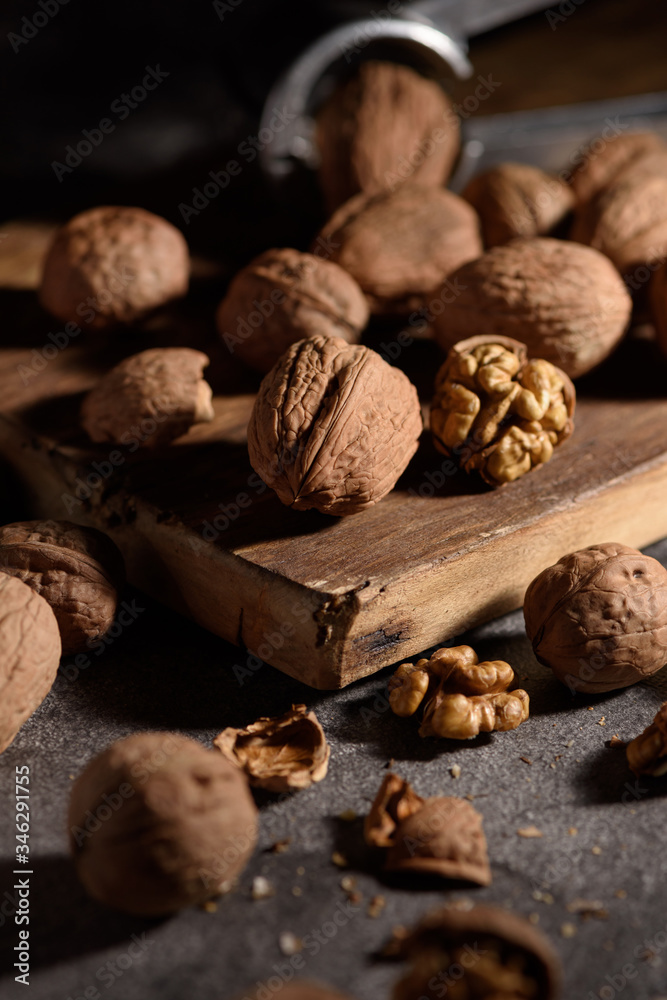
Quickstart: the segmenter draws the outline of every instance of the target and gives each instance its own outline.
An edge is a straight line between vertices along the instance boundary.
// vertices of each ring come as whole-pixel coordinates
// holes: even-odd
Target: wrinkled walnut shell
[[[124,581],[124,568],[122,556],[110,538],[97,529],[79,526],[67,521],[21,521],[0,527],[0,568],[3,572],[19,578],[47,601],[54,613],[59,627],[64,655],[84,650],[96,639],[105,634],[114,621],[118,599],[118,592]]]
[[[208,357],[201,352],[186,348],[154,348],[126,358],[105,375],[84,399],[81,410],[81,424],[94,442],[112,442],[133,447],[155,447],[166,444],[183,434],[195,423],[213,420],[214,413],[211,400],[211,388],[202,376],[203,369],[210,363]]]
[[[602,362],[619,343],[628,325],[632,303],[623,281],[609,260],[596,250],[570,242],[545,238],[515,240],[491,249],[478,259],[459,268],[449,280],[458,291],[445,299],[443,309],[433,320],[435,337],[445,351],[464,338],[481,335],[491,338],[507,336],[525,344],[530,357],[542,358],[558,366],[571,378],[581,376]]]
[[[80,213],[59,229],[45,259],[39,296],[43,307],[62,320],[99,330],[119,324],[133,324],[159,307],[187,292],[189,277],[189,255],[186,241],[179,231],[164,219],[140,208],[103,206]]]
[[[660,670],[667,662],[667,570],[656,560],[630,547],[616,543],[606,543],[589,547],[567,555],[538,575],[529,586],[524,599],[524,615],[527,633],[538,661],[553,670],[554,674],[574,692],[604,692],[629,686]]]
[[[478,219],[473,207],[446,189],[407,184],[394,191],[372,196],[358,194],[337,209],[319,236],[331,249],[331,258],[354,277],[367,297],[372,313],[406,315],[441,296],[441,285],[450,274],[466,262],[475,259],[483,252]]]
[[[582,150],[576,154],[576,164],[568,179],[578,203],[587,202],[603,189],[611,185],[623,173],[641,168],[643,159],[651,154],[665,150],[665,144],[656,133],[621,133],[608,139],[600,137],[593,140]]]
[[[401,943],[398,956],[411,962],[411,970],[395,985],[392,995],[393,1000],[416,1000],[434,995],[430,987],[434,980],[440,990],[455,977],[450,974],[456,969],[456,982],[466,1000],[524,999],[557,1000],[561,996],[562,976],[560,960],[545,936],[518,914],[494,906],[476,906],[469,910],[443,908],[428,915]]]
[[[350,345],[338,338],[314,337],[294,344],[262,382],[248,427],[248,446],[251,465],[283,503],[301,511],[312,508],[337,516],[354,514],[379,502],[393,487],[416,450],[423,423],[416,390],[403,373],[364,345]]]
[[[573,384],[564,372],[544,359],[527,360],[525,345],[506,337],[476,336],[454,345],[436,376],[435,393],[430,412],[430,428],[436,448],[453,459],[468,473],[478,472],[490,486],[499,487],[515,480],[550,460],[555,449],[567,440],[573,432],[576,394]]]
[[[21,727],[46,697],[55,680],[61,655],[61,643],[57,620],[47,602],[19,579],[0,572],[0,754],[10,745]]]
[[[393,190],[405,181],[443,187],[451,172],[460,147],[459,122],[448,97],[437,83],[426,79],[407,66],[386,62],[369,61],[362,63],[354,77],[337,88],[317,115],[316,140],[320,155],[319,179],[329,211],[333,212],[340,204],[359,192],[373,196],[384,190]]]
[[[314,712],[307,712],[305,705],[293,705],[292,710],[277,718],[264,717],[242,729],[226,728],[212,741],[226,759],[243,770],[251,785],[277,792],[306,788],[327,776],[330,749],[321,726]]]
[[[663,777],[667,772],[667,701],[661,705],[656,715],[653,722],[637,737],[626,746],[626,754],[629,765],[634,774],[639,775],[645,774],[655,777]]]
[[[140,733],[114,743],[88,764],[73,786],[69,809],[70,846],[78,876],[91,897],[117,910],[144,916],[161,916],[204,901],[228,888],[245,866],[255,846],[257,835],[257,811],[243,773],[220,755],[179,734],[163,733]]]
[[[571,189],[562,180],[530,165],[509,162],[498,164],[472,179],[462,192],[462,197],[474,207],[479,215],[484,244],[488,248],[505,243],[516,237],[528,238],[547,235],[562,222],[574,205],[574,196]]]
[[[218,309],[216,319],[218,331],[230,351],[245,363],[262,372],[268,372],[293,342],[316,335],[341,337],[349,342],[357,342],[368,321],[369,311],[364,295],[353,277],[335,263],[317,256],[287,248],[268,250],[256,258],[236,275]]]

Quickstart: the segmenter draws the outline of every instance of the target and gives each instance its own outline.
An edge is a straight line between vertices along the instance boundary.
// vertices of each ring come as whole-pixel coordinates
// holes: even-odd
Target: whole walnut
[[[667,149],[663,141],[657,134],[649,132],[637,132],[633,133],[622,133],[606,138],[601,136],[593,139],[585,148],[574,155],[575,166],[569,174],[568,180],[578,203],[587,202],[603,189],[614,183],[617,178],[627,170],[635,170],[644,158],[656,152],[661,152]]]
[[[93,442],[112,442],[131,446],[134,451],[138,446],[153,447],[165,444],[185,433],[193,424],[213,420],[212,389],[202,377],[203,370],[209,363],[208,357],[201,352],[187,348],[154,348],[126,358],[108,372],[86,396],[81,407],[81,423]]]
[[[50,690],[56,677],[61,655],[61,643],[57,620],[47,602],[19,579],[0,572],[0,752],[4,751],[12,742],[23,724],[42,702]]]
[[[391,190],[408,181],[442,187],[450,176],[460,148],[459,120],[448,97],[436,82],[426,79],[409,67],[391,62],[366,61],[362,64],[355,75],[336,89],[317,115],[316,141],[320,156],[319,178],[329,212],[333,211],[342,203],[360,191],[371,196],[385,190]]]
[[[523,603],[526,631],[538,661],[552,669],[556,676],[574,692],[604,692],[629,686],[660,670],[667,662],[667,570],[656,560],[622,544],[606,543],[588,547],[565,556],[537,576],[529,586]]]
[[[230,887],[251,856],[257,839],[257,810],[241,770],[193,740],[174,733],[143,732],[114,743],[89,763],[73,785],[68,814],[70,847],[78,875],[88,893],[102,903],[125,912],[145,916],[160,916],[204,901]]]
[[[484,243],[487,248],[505,243],[516,237],[533,237],[547,235],[562,222],[574,205],[574,197],[571,189],[561,180],[533,166],[512,162],[499,164],[473,178],[462,191],[462,197],[474,207],[479,215]]]
[[[285,504],[297,510],[314,509],[337,516],[353,514],[377,503],[392,489],[417,448],[422,426],[421,410],[416,390],[402,371],[389,365],[375,352],[361,345],[350,345],[339,338],[315,337],[293,344],[261,384],[248,427],[248,448],[252,467]]]
[[[219,333],[229,350],[247,364],[262,372],[269,371],[289,346],[300,339],[316,335],[341,337],[350,342],[357,342],[369,319],[369,310],[364,295],[353,277],[335,263],[312,254],[286,248],[269,250],[257,257],[236,275],[218,309],[216,319]]]
[[[667,261],[654,272],[649,285],[649,293],[651,317],[655,328],[657,341],[663,353],[667,358]]]
[[[59,319],[97,330],[138,321],[157,308],[187,293],[189,277],[189,258],[188,247],[182,234],[166,220],[143,209],[131,207],[103,206],[84,211],[73,218],[58,230],[45,259],[39,295],[43,307]]]
[[[477,214],[467,202],[446,189],[407,184],[394,191],[371,196],[360,194],[353,197],[334,213],[321,232],[320,237],[331,249],[331,257],[354,277],[367,297],[372,313],[407,315],[435,298],[440,300],[442,282],[461,265],[478,257],[483,251]]]
[[[462,266],[450,277],[457,294],[446,297],[441,311],[433,318],[434,334],[443,349],[448,350],[459,341],[476,336],[506,336],[526,344],[529,357],[538,357],[557,365],[571,378],[581,376],[603,361],[614,349],[624,334],[631,314],[631,299],[620,276],[606,257],[593,249],[570,242],[545,238],[514,240],[505,245],[492,248],[476,260]]]
[[[14,523],[0,527],[0,570],[20,579],[46,600],[54,612],[60,631],[63,655],[85,650],[90,643],[107,632],[114,620],[118,601],[118,592],[124,581],[124,566],[121,554],[110,538],[97,529],[79,526],[68,521],[37,520]]]

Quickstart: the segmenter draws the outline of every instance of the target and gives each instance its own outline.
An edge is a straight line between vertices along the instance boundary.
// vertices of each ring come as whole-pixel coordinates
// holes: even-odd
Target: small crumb
[[[528,920],[531,924],[536,925],[539,923],[539,914],[537,913],[532,913],[528,915]]]
[[[461,767],[457,764],[455,764],[450,767],[450,773],[453,779],[459,779],[461,772]]]
[[[340,813],[338,817],[340,821],[347,822],[353,822],[357,817],[357,813],[353,809],[349,808]]]
[[[626,890],[622,889],[617,889],[614,894],[617,898],[621,899],[625,899],[627,897],[627,893]]]
[[[268,898],[275,895],[275,890],[271,883],[264,876],[257,876],[253,879],[251,893],[253,899],[258,900]]]
[[[296,874],[299,876],[303,876],[305,873],[305,867],[301,866],[298,866],[296,870]]]
[[[451,908],[465,912],[470,911],[475,905],[473,901],[467,897],[460,897],[451,901],[449,905]]]
[[[527,783],[531,783],[531,778],[527,776],[526,775],[525,780]]]
[[[293,896],[298,897],[302,896],[302,891],[301,887],[297,886],[294,886],[291,891]]]
[[[608,742],[607,744],[610,748],[625,747],[626,743],[617,735],[619,734],[614,734]]]
[[[587,710],[589,711],[593,711],[594,709],[594,707],[592,706],[587,706]]]
[[[471,794],[469,794],[465,796],[465,799],[472,801],[475,799],[475,796]]]
[[[601,726],[605,726],[606,725],[605,716],[602,716],[598,722],[597,724]]]
[[[577,932],[576,928],[574,924],[568,922],[561,925],[560,931],[563,938],[571,938],[575,936]]]
[[[205,912],[211,913],[215,913],[218,909],[218,905],[214,901],[210,900],[203,903],[202,908]]]
[[[403,943],[410,933],[404,925],[396,925],[392,930],[392,934],[391,938],[382,950],[383,957],[395,957],[400,953]]]
[[[367,913],[370,918],[377,918],[384,908],[386,904],[386,900],[384,896],[380,895],[377,895],[372,897],[369,903]]]
[[[595,855],[601,855],[602,853],[602,849],[600,846],[596,845],[591,848],[591,852]]]
[[[341,878],[340,885],[342,889],[348,892],[352,891],[356,888],[357,882],[355,876],[348,875]]]
[[[570,836],[576,836],[578,833],[578,828],[572,826],[567,831]]]
[[[553,762],[550,763],[550,768],[555,769],[556,769],[556,764]]]
[[[270,851],[273,853],[279,854],[283,853],[287,851],[291,842],[291,838],[285,838],[276,842],[271,846]]]
[[[339,851],[334,851],[331,856],[331,860],[333,863],[335,865],[342,868],[348,867],[348,860],[346,856]]]
[[[356,906],[360,904],[362,900],[362,894],[356,891],[355,892],[351,892],[347,894],[347,899],[351,904]]]
[[[73,774],[69,774],[68,776],[70,780],[74,780],[75,776]]]
[[[542,892],[538,890],[535,890],[532,895],[535,900],[551,906],[554,902],[554,898],[550,893],[546,892]]]
[[[568,741],[563,745],[568,748],[572,747],[574,744],[574,740],[572,739]]]
[[[527,839],[534,838],[539,838],[543,837],[542,831],[538,829],[535,825],[531,825],[526,827],[517,829],[516,832],[519,836]]]
[[[591,917],[604,920],[608,919],[608,912],[602,902],[595,900],[589,900],[578,898],[567,904],[566,909],[571,913],[576,913],[581,915],[583,919],[587,919]]]
[[[529,765],[532,765],[532,760],[525,756],[521,756],[520,759],[522,761]]]
[[[291,932],[286,931],[281,933],[279,936],[279,947],[283,955],[288,956],[289,957],[302,951],[302,941]]]

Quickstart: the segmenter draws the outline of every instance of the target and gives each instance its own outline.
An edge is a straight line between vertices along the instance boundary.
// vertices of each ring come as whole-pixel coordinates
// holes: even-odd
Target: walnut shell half
[[[169,301],[186,294],[189,278],[189,255],[186,241],[179,231],[164,219],[140,208],[105,206],[81,212],[58,230],[45,259],[39,296],[43,307],[60,319],[93,329],[104,329],[115,325],[134,323]]]
[[[317,335],[341,337],[349,342],[356,342],[368,321],[369,309],[363,294],[354,278],[335,263],[317,256],[288,248],[268,250],[256,258],[235,276],[217,312],[216,320],[219,333],[229,350],[247,364],[262,372],[268,372],[291,344],[305,337]]]
[[[339,338],[317,337],[294,343],[261,384],[248,427],[248,450],[253,468],[285,504],[301,511],[312,508],[337,516],[352,515],[376,503],[391,490],[417,448],[423,424],[417,392],[402,371],[387,364],[377,353],[362,345],[350,345]]]
[[[306,788],[326,777],[330,753],[330,749],[321,726],[314,712],[307,712],[305,705],[294,705],[290,711],[277,718],[264,717],[242,729],[226,728],[215,738],[214,743],[226,759],[242,769],[248,777],[251,785],[277,792]]]
[[[20,728],[46,697],[56,677],[61,654],[61,643],[57,620],[47,602],[19,579],[0,572],[0,752],[4,751],[12,742]]]
[[[356,75],[338,87],[317,115],[316,140],[320,155],[319,179],[330,212],[359,191],[372,196],[384,190],[391,190],[408,181],[426,185],[440,186],[446,183],[459,151],[460,142],[458,118],[448,97],[437,83],[426,79],[407,66],[388,62],[369,61],[362,63]]]
[[[67,521],[49,520],[18,522],[0,527],[0,569],[26,583],[49,603],[56,617],[61,635],[63,655],[87,649],[90,643],[107,632],[115,618],[119,590],[124,580],[123,558],[110,538],[97,529],[79,526]]]
[[[200,903],[230,887],[247,862],[257,840],[257,810],[242,772],[218,754],[181,735],[161,732],[136,734],[113,744],[89,763],[73,785],[69,808],[70,847],[79,878],[90,895],[109,906],[128,913],[150,916],[169,914],[181,908]]]
[[[537,576],[528,587],[524,601],[526,631],[538,660],[553,670],[554,674],[574,692],[604,692],[629,686],[660,670],[667,662],[667,570],[656,560],[622,544],[606,543],[589,547],[564,556]]]
[[[559,366],[571,379],[581,376],[604,360],[621,340],[630,319],[632,303],[623,281],[609,260],[596,250],[566,241],[544,238],[514,240],[506,245],[494,247],[476,260],[462,266],[449,278],[456,294],[443,296],[444,306],[434,320],[434,335],[444,350],[448,350],[457,342],[473,336],[510,337],[525,344],[530,357],[542,358]]]
[[[84,399],[81,411],[81,423],[94,442],[112,442],[130,446],[155,447],[165,444],[184,433],[195,423],[213,420],[214,413],[211,401],[211,389],[202,376],[203,369],[210,363],[208,357],[201,352],[186,348],[154,348],[126,358],[107,373]]]

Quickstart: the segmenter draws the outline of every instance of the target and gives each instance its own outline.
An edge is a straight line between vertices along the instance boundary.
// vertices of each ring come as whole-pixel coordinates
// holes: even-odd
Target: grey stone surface
[[[519,611],[464,636],[485,657],[509,659],[531,698],[531,718],[515,732],[482,737],[464,744],[420,740],[413,721],[396,718],[388,711],[385,691],[391,668],[339,692],[316,693],[266,666],[247,672],[244,654],[139,595],[132,595],[141,611],[134,622],[84,671],[63,670],[54,690],[0,760],[2,815],[0,839],[1,997],[74,998],[265,998],[256,985],[271,976],[273,989],[290,974],[289,961],[280,951],[279,934],[290,931],[303,941],[301,975],[329,983],[364,1000],[388,997],[400,969],[378,956],[396,924],[410,924],[435,905],[462,898],[507,906],[522,914],[534,914],[563,957],[567,1000],[587,1000],[592,995],[652,1000],[667,993],[667,950],[665,781],[635,781],[627,768],[624,751],[606,746],[613,733],[628,740],[646,726],[667,694],[667,671],[638,686],[603,696],[573,696],[534,660]],[[284,798],[260,792],[261,842],[237,888],[210,913],[194,908],[162,921],[142,920],[110,912],[86,897],[67,858],[65,809],[72,779],[89,759],[111,741],[140,729],[175,729],[207,743],[226,725],[244,725],[262,714],[280,714],[294,702],[304,702],[317,712],[333,749],[329,774],[320,785]],[[419,793],[471,795],[484,818],[494,882],[486,889],[424,879],[403,881],[383,875],[379,858],[362,842],[363,817],[391,760],[395,771],[412,782]],[[30,942],[32,965],[29,991],[14,982],[12,964],[18,929],[12,920],[14,767],[26,764],[31,772],[31,857]],[[580,897],[603,902],[609,918],[585,920],[567,911],[567,904]],[[264,874],[277,890],[271,899],[255,902],[249,893],[254,876]],[[355,875],[363,902],[350,907],[340,883],[345,874]],[[386,908],[376,920],[367,915],[368,901],[379,893],[386,898]],[[544,833],[541,839],[521,839],[516,828],[534,824]],[[331,863],[335,849],[348,857],[347,873]],[[290,837],[286,853],[270,853],[272,843]],[[666,541],[648,551],[667,562]],[[351,808],[359,817],[350,822],[337,817]],[[561,936],[565,923],[575,925],[574,937]],[[456,762],[461,778],[452,779],[449,769]]]

